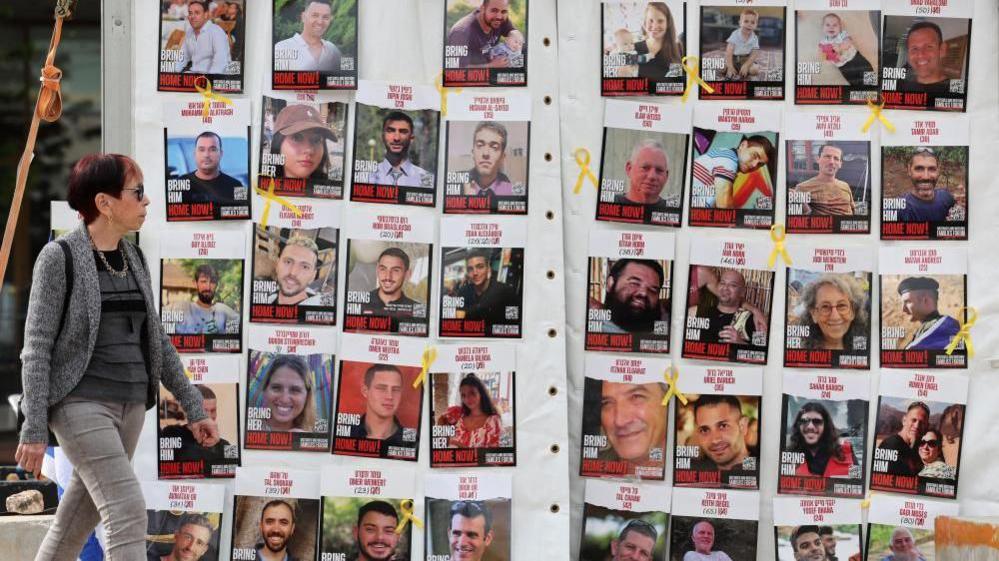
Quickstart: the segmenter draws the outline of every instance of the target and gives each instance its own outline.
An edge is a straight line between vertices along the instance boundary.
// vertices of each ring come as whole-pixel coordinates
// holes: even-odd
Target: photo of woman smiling
[[[247,382],[247,403],[245,448],[252,449],[328,451],[329,443],[329,420],[331,399],[332,355],[318,354],[301,355],[266,352],[251,349]]]

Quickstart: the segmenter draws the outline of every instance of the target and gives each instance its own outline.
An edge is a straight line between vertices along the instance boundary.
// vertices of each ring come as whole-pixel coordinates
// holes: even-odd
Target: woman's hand
[[[22,443],[18,445],[15,454],[15,459],[20,467],[26,471],[33,474],[36,479],[40,476],[42,464],[47,446],[45,443]]]
[[[220,439],[217,425],[215,421],[209,417],[191,424],[191,430],[197,442],[204,447],[211,447],[218,443]]]

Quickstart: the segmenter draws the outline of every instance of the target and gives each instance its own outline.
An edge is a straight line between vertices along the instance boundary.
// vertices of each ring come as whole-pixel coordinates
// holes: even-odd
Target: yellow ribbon
[[[441,112],[442,116],[447,116],[447,97],[449,93],[461,93],[462,89],[460,88],[448,88],[443,86],[443,73],[439,73],[434,81],[441,98]]]
[[[189,370],[187,367],[183,367],[185,376],[190,380],[193,380],[193,375]]]
[[[714,93],[715,90],[699,76],[699,57],[691,55],[692,56],[685,56],[681,59],[681,63],[688,76],[687,84],[680,100],[685,103],[691,91],[697,84],[704,88],[708,93]]]
[[[961,307],[959,311],[966,311],[968,318],[967,322],[962,323],[959,331],[952,339],[946,348],[946,354],[951,355],[957,347],[959,343],[963,340],[966,344],[967,353],[968,357],[973,357],[974,354],[972,341],[970,335],[970,328],[973,327],[977,319],[977,310],[973,307]]]
[[[779,223],[771,226],[770,231],[770,236],[774,246],[769,256],[768,263],[768,268],[774,268],[778,255],[782,257],[783,261],[788,265],[792,264],[790,257],[785,248],[786,231],[784,225]]]
[[[877,493],[874,491],[869,491],[865,498],[861,502],[861,509],[866,510],[870,508],[872,496]]]
[[[269,186],[267,191],[262,190],[259,185],[254,188],[256,193],[265,199],[264,207],[262,212],[261,227],[266,228],[270,209],[271,201],[276,202],[294,212],[296,216],[301,217],[303,212],[296,206],[287,200],[274,194],[275,185],[273,177],[266,177]]]
[[[194,86],[197,92],[201,94],[204,98],[203,107],[203,118],[208,119],[209,113],[212,99],[214,99],[231,106],[233,102],[229,98],[213,92],[210,80],[203,76],[200,76],[195,79]],[[203,87],[199,83],[203,80],[206,85],[207,86]]]
[[[435,346],[428,345],[424,350],[421,360],[421,370],[419,374],[412,384],[412,388],[418,388],[425,380],[428,372],[437,357],[437,350]]]
[[[684,405],[688,405],[688,400],[678,387],[678,378],[679,374],[675,366],[673,366],[664,372],[664,378],[668,386],[668,390],[662,400],[662,406],[668,406],[670,399],[674,396]]]
[[[594,187],[598,187],[598,181],[596,177],[592,172],[589,167],[591,159],[591,155],[588,149],[581,147],[576,149],[573,153],[576,162],[581,169],[573,190],[573,194],[579,194],[583,183],[587,177],[593,183]]]
[[[867,99],[867,105],[871,113],[861,129],[865,133],[867,132],[876,120],[880,121],[884,127],[891,132],[895,132],[895,128],[891,122],[886,118],[882,112],[885,104],[883,100],[876,104],[872,99]]]
[[[401,534],[405,526],[410,522],[422,529],[424,526],[423,522],[420,518],[413,514],[413,501],[410,499],[403,499],[400,504],[400,509],[402,512],[403,517],[399,522],[395,529],[395,534]]]

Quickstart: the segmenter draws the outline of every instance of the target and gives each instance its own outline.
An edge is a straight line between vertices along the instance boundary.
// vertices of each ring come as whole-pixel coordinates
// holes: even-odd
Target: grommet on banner
[[[770,236],[774,246],[769,256],[768,263],[768,268],[773,268],[776,263],[778,255],[782,258],[786,265],[792,265],[791,259],[785,248],[786,231],[783,224],[773,224],[770,229]]]
[[[262,190],[259,185],[254,188],[256,193],[265,199],[264,207],[262,212],[261,223],[261,227],[266,228],[270,209],[271,201],[276,202],[292,211],[298,217],[302,217],[302,211],[296,206],[285,199],[274,194],[275,185],[273,177],[266,177],[269,184],[267,191]]]
[[[968,357],[973,357],[974,353],[972,341],[970,335],[970,328],[973,327],[977,319],[977,310],[973,307],[961,307],[958,312],[967,311],[968,320],[962,323],[958,332],[951,340],[946,349],[946,354],[951,355],[957,349],[959,344],[964,340]]]
[[[598,181],[596,177],[589,168],[591,157],[590,151],[585,148],[581,147],[573,150],[573,156],[577,164],[581,169],[573,190],[573,194],[579,194],[583,183],[585,179],[589,179],[593,184],[595,188],[598,188]]]
[[[691,55],[682,57],[681,64],[688,76],[687,84],[680,100],[685,103],[691,91],[696,84],[701,86],[709,93],[714,93],[715,89],[700,78],[699,73],[699,57]]]
[[[871,99],[867,99],[867,106],[871,112],[871,114],[862,127],[861,131],[866,133],[877,119],[885,128],[891,132],[895,132],[895,128],[889,120],[882,113],[885,103],[882,98],[877,104]]]
[[[678,369],[674,366],[672,366],[664,372],[664,378],[668,386],[668,390],[662,400],[662,406],[668,406],[671,399],[674,395],[683,405],[688,405],[688,400],[685,395],[681,392],[678,386]]]
[[[439,73],[435,80],[435,85],[440,95],[441,115],[447,117],[447,96],[451,93],[461,93],[462,89],[460,88],[448,88],[443,86],[443,73]]]
[[[424,526],[423,521],[412,512],[414,512],[413,501],[410,499],[405,499],[400,502],[400,509],[402,512],[402,517],[395,529],[395,534],[401,534],[406,525],[410,522],[417,527],[422,529]]]
[[[216,100],[228,105],[234,104],[231,99],[213,92],[211,82],[206,76],[198,76],[194,82],[194,86],[197,92],[203,96],[204,100],[202,114],[203,119],[208,119],[212,100]],[[206,84],[203,86],[199,85],[202,83]]]
[[[412,384],[412,388],[418,388],[425,380],[428,372],[437,357],[437,348],[429,344],[424,350],[421,359],[421,370],[419,374]]]

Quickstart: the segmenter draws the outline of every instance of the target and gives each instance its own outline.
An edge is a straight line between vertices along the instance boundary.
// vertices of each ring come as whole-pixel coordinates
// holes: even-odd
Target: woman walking
[[[15,458],[23,469],[39,475],[50,428],[75,469],[61,500],[55,518],[36,556],[36,561],[75,559],[98,521],[103,522],[106,535],[106,553],[108,561],[132,561],[145,558],[146,512],[141,490],[130,463],[142,427],[145,410],[153,406],[160,381],[179,399],[199,444],[211,447],[218,439],[217,426],[203,410],[201,394],[188,382],[182,363],[160,323],[153,299],[148,267],[139,247],[122,238],[143,225],[148,204],[140,168],[130,157],[112,154],[91,154],[76,163],[69,177],[68,204],[83,217],[80,226],[43,248],[34,266],[21,360],[24,393],[20,407],[25,417]]]

